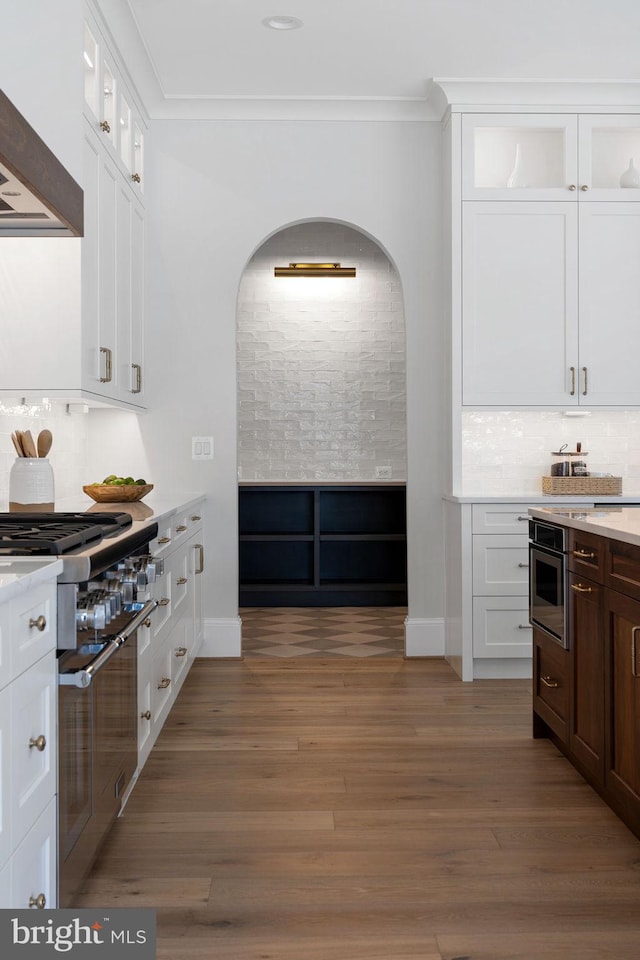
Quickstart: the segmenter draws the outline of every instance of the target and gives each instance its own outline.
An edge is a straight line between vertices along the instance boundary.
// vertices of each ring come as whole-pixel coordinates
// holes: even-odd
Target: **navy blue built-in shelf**
[[[324,606],[405,605],[407,601],[406,520],[406,489],[401,484],[297,485],[241,485],[239,492],[240,570],[240,606]]]

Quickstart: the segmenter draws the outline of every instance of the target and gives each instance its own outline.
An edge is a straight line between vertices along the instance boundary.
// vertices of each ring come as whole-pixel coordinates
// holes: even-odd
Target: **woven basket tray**
[[[620,495],[622,491],[622,477],[560,477],[542,476],[542,494],[565,495]]]

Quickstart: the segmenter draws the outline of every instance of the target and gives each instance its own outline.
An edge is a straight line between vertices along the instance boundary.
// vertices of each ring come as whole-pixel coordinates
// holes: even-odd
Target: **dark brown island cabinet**
[[[568,649],[564,648],[545,633],[533,628],[533,737],[549,737],[632,831],[640,838],[640,547],[571,528],[568,532]]]

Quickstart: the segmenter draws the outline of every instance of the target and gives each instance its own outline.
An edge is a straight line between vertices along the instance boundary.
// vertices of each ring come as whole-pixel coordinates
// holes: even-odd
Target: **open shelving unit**
[[[406,519],[406,490],[404,484],[306,485],[246,484],[239,489],[240,572],[240,606],[322,606],[405,605],[407,600]]]

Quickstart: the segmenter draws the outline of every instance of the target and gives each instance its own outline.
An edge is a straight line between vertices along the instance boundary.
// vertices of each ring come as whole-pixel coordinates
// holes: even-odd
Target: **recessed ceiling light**
[[[262,24],[269,29],[280,30],[291,30],[299,28],[303,26],[303,22],[298,18],[290,16],[281,16],[271,16],[262,20]]]

